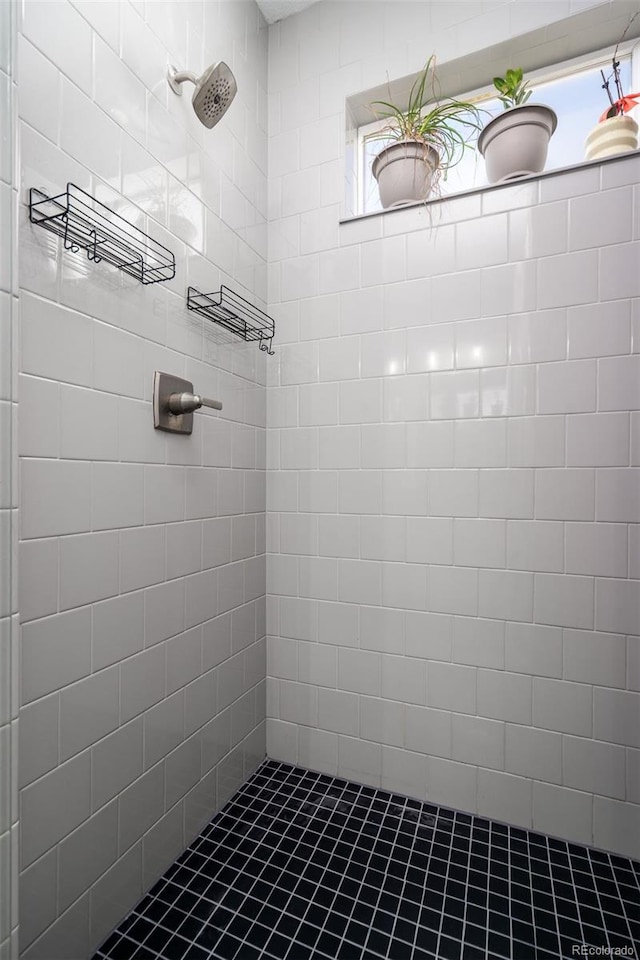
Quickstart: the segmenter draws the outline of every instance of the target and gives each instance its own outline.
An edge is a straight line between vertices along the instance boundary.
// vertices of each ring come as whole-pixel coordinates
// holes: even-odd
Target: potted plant
[[[592,160],[638,149],[638,124],[628,113],[638,105],[640,93],[624,95],[620,75],[620,62],[617,58],[618,49],[633,22],[640,13],[636,13],[631,18],[615,49],[612,60],[612,75],[605,77],[604,71],[600,71],[603,82],[602,87],[606,90],[610,104],[601,116],[597,125],[588,135],[585,142],[585,159]],[[615,100],[609,88],[612,78],[615,84],[617,96]]]
[[[493,118],[482,130],[478,139],[478,149],[485,159],[487,178],[490,183],[499,183],[542,172],[546,161],[549,141],[557,126],[557,116],[549,106],[528,103],[531,93],[521,68],[507,69],[504,77],[495,77],[493,82],[505,111]]]
[[[440,100],[436,94],[435,59],[433,54],[411,87],[407,107],[403,109],[388,101],[376,101],[371,104],[377,116],[386,120],[385,125],[374,137],[387,143],[373,161],[372,172],[377,181],[382,205],[385,209],[426,200],[436,188],[440,178],[461,159],[465,149],[480,129],[479,112],[472,103],[451,99]]]

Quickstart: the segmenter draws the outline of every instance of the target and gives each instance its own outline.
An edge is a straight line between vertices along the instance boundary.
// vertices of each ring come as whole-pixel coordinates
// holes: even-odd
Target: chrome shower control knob
[[[191,434],[193,429],[193,414],[203,406],[216,410],[222,410],[222,402],[193,393],[193,383],[180,377],[156,371],[154,375],[153,398],[154,428],[172,433]]]
[[[170,412],[174,414],[191,413],[199,409],[203,406],[218,410],[222,410],[222,402],[186,392],[174,393],[169,396],[167,403]]]

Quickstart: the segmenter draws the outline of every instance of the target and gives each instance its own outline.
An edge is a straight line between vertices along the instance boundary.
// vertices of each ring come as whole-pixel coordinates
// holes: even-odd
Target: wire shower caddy
[[[225,285],[221,285],[220,290],[210,293],[202,293],[192,286],[187,287],[187,308],[218,324],[246,341],[258,341],[259,349],[273,356],[272,342],[275,332],[275,322],[271,317]]]
[[[66,192],[50,197],[37,188],[30,188],[29,201],[30,221],[63,239],[64,248],[73,252],[86,251],[88,259],[97,263],[103,260],[115,266],[146,285],[171,279],[175,276],[175,257],[172,252],[121,216],[74,184],[68,182]]]

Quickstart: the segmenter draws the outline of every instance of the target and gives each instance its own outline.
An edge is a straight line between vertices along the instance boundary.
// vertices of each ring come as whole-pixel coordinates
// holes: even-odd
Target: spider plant
[[[432,55],[412,85],[406,109],[402,109],[389,101],[374,101],[371,105],[378,118],[386,120],[385,126],[371,138],[388,142],[412,141],[424,145],[426,160],[431,150],[437,154],[438,164],[445,172],[461,160],[465,150],[480,130],[480,112],[473,103],[449,98],[440,100],[437,94],[437,83],[435,73],[435,55]]]

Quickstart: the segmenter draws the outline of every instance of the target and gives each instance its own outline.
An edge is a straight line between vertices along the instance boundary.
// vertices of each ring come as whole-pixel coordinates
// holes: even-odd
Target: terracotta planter
[[[527,104],[507,110],[493,119],[482,130],[478,139],[478,149],[485,159],[487,178],[490,183],[500,183],[538,173],[543,170],[546,161],[549,141],[557,125],[557,117],[554,111],[549,107],[537,104]]]
[[[589,134],[585,141],[585,159],[591,160],[633,151],[638,148],[638,124],[630,115],[621,115],[606,119],[598,123]]]
[[[372,172],[377,181],[382,205],[385,209],[426,200],[431,192],[434,174],[439,164],[439,156],[436,150],[429,146],[416,141],[398,141],[383,149],[373,161]]]

